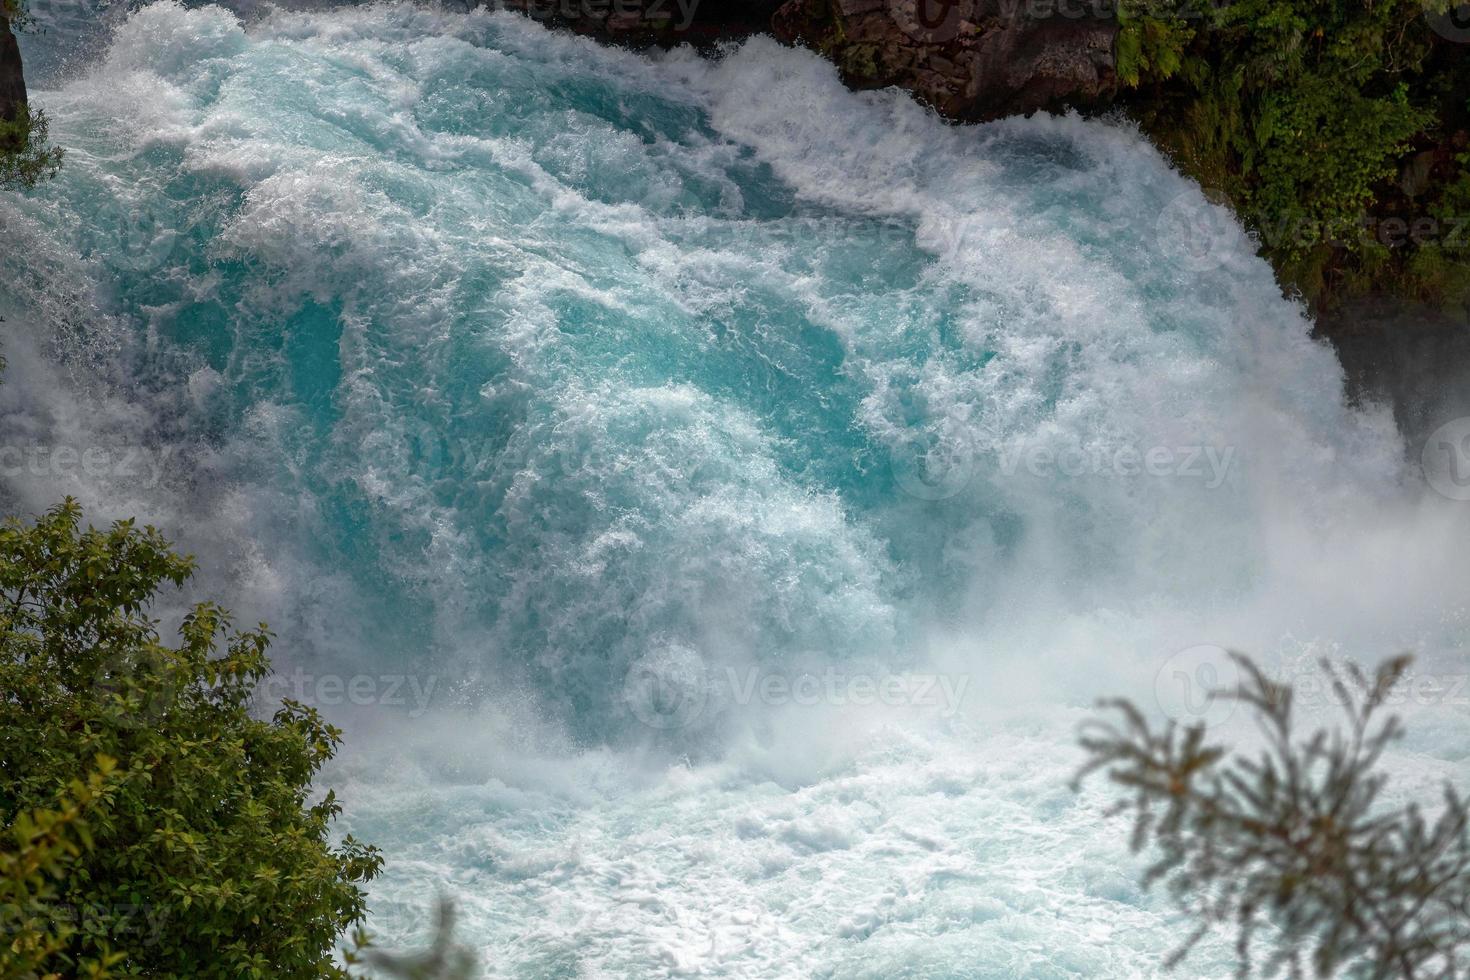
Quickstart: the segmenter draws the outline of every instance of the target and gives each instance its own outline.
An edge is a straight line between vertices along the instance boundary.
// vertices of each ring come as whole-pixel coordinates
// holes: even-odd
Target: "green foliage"
[[[223,611],[209,603],[197,604],[181,624],[177,646],[163,643],[147,608],[165,582],[181,587],[193,573],[193,560],[176,554],[157,531],[122,520],[106,530],[82,529],[80,508],[69,500],[28,527],[12,520],[0,528],[0,825],[22,844],[3,859],[37,865],[58,908],[88,911],[79,925],[40,933],[33,945],[50,956],[51,969],[69,976],[96,962],[120,976],[297,978],[347,976],[332,960],[339,938],[365,914],[361,888],[380,868],[379,852],[348,837],[337,849],[328,844],[329,824],[341,809],[332,795],[309,804],[310,780],[336,749],[341,734],[306,706],[288,701],[267,721],[250,714],[257,684],[269,671],[266,628],[236,632]],[[75,780],[105,770],[107,785],[82,801]],[[84,826],[91,847],[75,848],[64,828]],[[67,813],[73,804],[86,812],[60,820],[34,814]]]
[[[49,122],[44,113],[22,104],[14,119],[0,118],[0,190],[27,189],[56,176],[63,159],[63,150],[49,144]],[[0,0],[0,37],[8,40],[12,28],[24,30],[29,18],[22,0]]]
[[[59,172],[64,154],[62,149],[49,144],[49,122],[43,111],[24,108],[15,121],[0,120],[0,190],[30,188],[52,178]]]
[[[1470,808],[1448,785],[1439,817],[1431,823],[1416,805],[1390,810],[1380,802],[1387,777],[1376,771],[1384,749],[1403,733],[1397,718],[1377,718],[1409,662],[1407,656],[1388,661],[1371,676],[1351,666],[1341,670],[1323,661],[1333,694],[1346,713],[1346,729],[1295,736],[1292,687],[1269,680],[1248,658],[1233,654],[1245,678],[1236,691],[1216,691],[1251,708],[1265,737],[1265,747],[1254,757],[1228,755],[1223,747],[1206,743],[1204,725],[1151,727],[1142,712],[1125,700],[1105,703],[1122,715],[1118,724],[1094,721],[1083,728],[1080,742],[1091,758],[1077,779],[1101,770],[1128,794],[1118,808],[1134,816],[1133,849],[1153,846],[1160,856],[1145,872],[1146,883],[1162,882],[1173,899],[1197,921],[1197,927],[1169,962],[1177,965],[1213,925],[1235,927],[1241,977],[1251,975],[1259,947],[1270,950],[1260,968],[1261,974],[1301,976],[1307,966],[1319,977],[1407,978],[1460,976],[1470,957]]]
[[[1195,30],[1177,15],[1152,16],[1142,11],[1137,4],[1122,3],[1118,10],[1119,32],[1115,42],[1115,63],[1118,76],[1125,85],[1136,87],[1145,79],[1164,80],[1171,78],[1184,67],[1184,51],[1193,39]]]
[[[1422,0],[1382,0],[1369,4],[1316,0],[1243,0],[1202,4],[1192,0],[1121,0],[1116,58],[1120,80],[1136,91],[1127,98],[1146,129],[1186,172],[1228,197],[1243,220],[1254,229],[1286,285],[1316,301],[1349,283],[1401,293],[1437,292],[1440,299],[1456,301],[1453,279],[1441,266],[1470,262],[1468,250],[1439,239],[1388,248],[1365,229],[1373,216],[1422,217],[1435,207],[1432,200],[1407,201],[1395,179],[1410,150],[1446,145],[1470,88],[1470,60],[1444,51],[1458,47],[1435,37]],[[1439,254],[1415,276],[1406,271],[1417,252],[1428,247]],[[1435,165],[1430,184],[1442,189],[1456,180],[1443,163]]]
[[[1433,241],[1420,244],[1405,264],[1407,289],[1417,298],[1430,301],[1443,297],[1447,302],[1470,306],[1470,152],[1461,152],[1454,157],[1458,176],[1441,187],[1426,209],[1433,219],[1437,234]]]
[[[1366,210],[1375,200],[1374,186],[1395,176],[1397,158],[1406,150],[1409,139],[1433,121],[1430,112],[1410,106],[1403,84],[1381,97],[1370,98],[1330,80],[1311,74],[1285,92],[1270,92],[1262,98],[1254,121],[1252,159],[1257,176],[1248,195],[1255,213],[1274,216],[1302,215],[1310,233],[1281,236],[1273,246],[1284,259],[1299,259],[1316,245],[1331,241],[1345,241],[1357,246]]]
[[[92,841],[83,815],[106,800],[116,760],[98,755],[95,772],[85,781],[73,780],[56,808],[19,813],[11,825],[9,846],[0,852],[0,924],[7,945],[0,946],[0,977],[60,977],[46,966],[54,965],[76,931],[74,924],[56,914],[55,881],[63,876],[69,866]],[[104,952],[98,957],[75,960],[75,975],[91,978],[113,977],[109,968],[122,958],[122,954]]]

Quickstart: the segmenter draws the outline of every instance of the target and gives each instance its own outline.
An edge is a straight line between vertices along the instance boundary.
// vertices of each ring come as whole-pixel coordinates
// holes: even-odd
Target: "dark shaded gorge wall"
[[[19,45],[12,29],[10,18],[0,11],[0,119],[12,123],[26,104],[27,95]]]
[[[895,86],[906,89],[951,120],[974,121],[1044,110],[1096,108],[1108,104],[1118,91],[1113,52],[1118,25],[1108,11],[1083,7],[1083,0],[788,0],[774,16],[773,31],[780,40],[809,47],[833,59],[847,84],[857,89]]]
[[[952,121],[979,121],[1044,109],[1095,108],[1108,104],[1117,91],[1113,51],[1118,24],[1104,11],[1064,6],[1106,0],[506,0],[507,5],[550,25],[615,42],[635,45],[710,44],[767,31],[784,42],[809,47],[835,62],[847,85],[859,89],[895,86],[911,92]]]

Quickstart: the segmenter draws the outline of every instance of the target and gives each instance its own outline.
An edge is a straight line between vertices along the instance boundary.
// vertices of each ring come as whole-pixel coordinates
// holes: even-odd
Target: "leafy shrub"
[[[22,99],[20,106],[0,106],[0,190],[32,187],[55,176],[61,165],[64,151],[49,144],[49,123],[43,111],[30,109]],[[20,0],[0,0],[0,65],[9,56],[20,57],[14,46],[11,27],[23,28],[29,19]]]
[[[12,519],[0,529],[0,823],[11,840],[0,854],[9,889],[34,907],[12,948],[69,977],[94,966],[122,976],[303,978],[347,976],[332,960],[339,938],[364,915],[363,883],[381,867],[379,852],[348,837],[337,849],[328,844],[329,823],[341,808],[332,795],[309,804],[310,780],[338,746],[340,733],[310,708],[287,700],[269,721],[250,715],[257,683],[269,672],[267,630],[232,630],[225,612],[202,602],[183,620],[177,645],[165,645],[146,611],[163,584],[184,585],[193,571],[192,559],[176,554],[156,530],[121,521],[106,530],[82,529],[80,508],[70,499],[28,527]]]
[[[1251,708],[1265,736],[1265,748],[1254,757],[1228,755],[1223,747],[1206,744],[1204,724],[1155,730],[1136,706],[1122,699],[1104,703],[1121,715],[1117,723],[1096,720],[1083,727],[1081,743],[1090,758],[1077,780],[1101,770],[1127,794],[1117,809],[1133,814],[1133,850],[1152,846],[1159,854],[1144,874],[1146,883],[1162,882],[1173,899],[1198,922],[1194,931],[1169,960],[1174,966],[1217,924],[1234,924],[1241,977],[1251,975],[1258,946],[1268,949],[1261,974],[1301,976],[1308,965],[1318,977],[1414,978],[1463,976],[1470,948],[1470,810],[1450,786],[1445,786],[1441,814],[1431,823],[1416,805],[1390,810],[1379,802],[1387,778],[1377,770],[1384,749],[1404,731],[1395,716],[1379,721],[1379,713],[1409,663],[1407,656],[1389,660],[1370,676],[1356,668],[1321,664],[1347,719],[1346,730],[1319,730],[1300,740],[1293,730],[1293,688],[1271,681],[1250,659],[1234,654],[1245,678],[1235,692],[1216,691]]]
[[[1439,218],[1442,232],[1453,227],[1454,187],[1468,177],[1464,160],[1452,156],[1470,107],[1470,57],[1431,29],[1430,8],[1454,6],[1447,0],[1384,0],[1370,4],[1314,0],[1121,0],[1116,58],[1120,79],[1134,91],[1124,97],[1149,133],[1187,173],[1229,198],[1242,220],[1256,232],[1286,286],[1322,306],[1347,293],[1374,290],[1418,296],[1449,306],[1470,301],[1470,293],[1451,267],[1470,268],[1470,243],[1442,233],[1430,241],[1383,243],[1373,232],[1374,218]],[[1424,188],[1405,191],[1398,178],[1415,151],[1435,157]],[[1425,263],[1418,274],[1409,271],[1414,261]]]
[[[60,975],[46,969],[66,947],[76,928],[55,914],[55,880],[63,876],[68,865],[92,842],[82,815],[105,797],[107,782],[117,761],[99,755],[97,771],[85,782],[76,779],[56,809],[20,813],[10,828],[10,847],[0,851],[0,933],[8,942],[0,948],[0,976],[11,978],[41,976],[49,980]],[[108,968],[119,960],[122,954],[104,952],[100,958],[81,958],[73,961],[76,975],[94,978],[113,976]]]
[[[64,154],[62,149],[49,144],[49,121],[43,111],[24,108],[14,121],[0,120],[0,190],[34,187],[59,173]]]

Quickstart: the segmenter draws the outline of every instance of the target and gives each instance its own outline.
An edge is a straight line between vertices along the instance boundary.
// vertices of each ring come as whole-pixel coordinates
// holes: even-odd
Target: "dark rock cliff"
[[[981,120],[1048,109],[1096,107],[1109,101],[1117,90],[1113,50],[1118,27],[1108,10],[1080,5],[1081,0],[789,0],[774,16],[773,31],[782,40],[807,46],[826,55],[838,66],[846,83],[855,88],[896,86],[909,90],[953,120]]]
[[[820,51],[838,66],[846,83],[858,89],[897,86],[910,91],[953,120],[981,120],[1044,109],[1099,106],[1111,99],[1117,88],[1113,54],[1117,25],[1105,0],[546,0],[507,0],[507,5],[552,26],[632,45],[708,44],[761,32]]]
[[[8,17],[0,13],[0,119],[12,123],[26,104],[27,96],[19,47]]]

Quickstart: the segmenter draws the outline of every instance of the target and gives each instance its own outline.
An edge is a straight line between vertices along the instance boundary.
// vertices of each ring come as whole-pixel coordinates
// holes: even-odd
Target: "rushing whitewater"
[[[1167,684],[1210,643],[1245,648],[1289,673],[1321,655],[1370,659],[1411,647],[1443,695],[1406,705],[1413,737],[1393,759],[1397,792],[1419,794],[1464,771],[1467,505],[1427,490],[1384,410],[1346,405],[1341,369],[1234,224],[1124,124],[1049,117],[952,128],[895,92],[849,94],[819,58],[757,38],[714,59],[605,50],[510,15],[387,5],[304,13],[158,3],[110,20],[107,34],[68,47],[53,33],[24,39],[67,166],[58,180],[26,195],[0,195],[0,304],[8,369],[0,393],[4,509],[32,513],[73,492],[97,519],[137,514],[202,558],[198,589],[277,631],[278,694],[312,699],[348,730],[348,749],[328,779],[347,803],[344,828],[385,848],[370,924],[390,944],[422,940],[437,893],[457,896],[462,936],[495,976],[1149,977],[1184,932],[1159,897],[1144,893],[1100,791],[1072,794],[1072,729],[1097,696],[1126,693],[1178,715]],[[1223,940],[1191,960],[1190,975],[1229,975]],[[329,695],[320,678],[370,679],[358,698]],[[1234,718],[1210,717],[1225,738],[1247,738]]]

